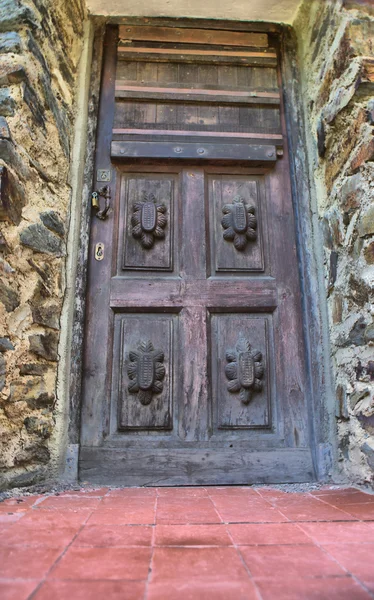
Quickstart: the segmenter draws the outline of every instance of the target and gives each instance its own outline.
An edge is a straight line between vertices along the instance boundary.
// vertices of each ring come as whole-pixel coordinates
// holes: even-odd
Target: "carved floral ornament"
[[[226,351],[226,358],[228,362],[225,368],[225,373],[229,382],[227,386],[228,391],[232,393],[240,393],[241,402],[246,405],[251,401],[253,392],[258,392],[262,391],[263,385],[262,379],[264,374],[264,369],[261,352],[252,349],[251,345],[246,339],[240,338],[236,346],[235,351]]]
[[[139,239],[141,244],[144,249],[150,249],[154,244],[155,239],[163,239],[165,235],[164,229],[167,223],[166,208],[163,204],[157,204],[154,194],[143,192],[143,197],[144,201],[133,204],[133,214],[131,219],[132,229],[132,234],[135,239]]]
[[[142,405],[147,405],[151,403],[153,394],[160,394],[163,390],[163,380],[165,376],[164,355],[163,350],[155,349],[151,341],[147,340],[140,343],[137,350],[130,350],[129,355],[130,362],[127,370],[130,381],[128,385],[128,389],[130,393],[138,393],[138,398]]]
[[[246,248],[248,242],[257,240],[257,219],[255,215],[255,207],[246,205],[243,198],[239,196],[234,196],[232,204],[227,204],[223,206],[222,211],[224,215],[221,222],[222,226],[224,230],[223,235],[224,239],[228,241],[232,241],[237,250],[242,251]]]

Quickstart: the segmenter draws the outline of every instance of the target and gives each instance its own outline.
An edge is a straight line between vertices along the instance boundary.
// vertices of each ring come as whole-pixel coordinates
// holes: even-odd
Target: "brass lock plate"
[[[95,259],[98,261],[100,261],[104,259],[104,244],[102,243],[97,243],[95,247]]]

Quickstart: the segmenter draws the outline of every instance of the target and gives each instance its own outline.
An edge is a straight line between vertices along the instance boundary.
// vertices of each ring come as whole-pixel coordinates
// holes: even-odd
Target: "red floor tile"
[[[352,544],[324,544],[323,547],[338,563],[350,573],[366,584],[373,593],[374,591],[374,543],[372,544],[350,543]]]
[[[237,506],[236,508],[232,507],[223,507],[218,503],[215,502],[216,509],[223,522],[228,523],[236,523],[247,522],[251,523],[272,522],[278,523],[287,521],[288,519],[275,508],[259,505],[261,506],[247,504],[245,507],[243,504]]]
[[[344,508],[342,507],[343,510],[354,518],[361,520],[368,521],[374,521],[374,503],[370,503],[368,504],[355,504],[345,505]]]
[[[122,580],[147,580],[151,554],[151,548],[107,548],[77,547],[71,546],[49,575],[49,579],[67,579],[102,580],[107,579],[111,580],[115,579]]]
[[[247,572],[237,552],[234,548],[224,548],[220,547],[202,548],[159,547],[154,549],[154,554],[152,568],[152,583],[161,583],[165,584],[170,581],[181,583],[203,581],[207,584],[213,582],[217,584],[221,581],[228,582],[240,582],[248,579]]]
[[[108,493],[110,488],[105,487],[103,488],[82,488],[79,490],[71,490],[63,492],[58,495],[64,497],[69,496],[90,497],[103,497]]]
[[[340,509],[318,501],[311,501],[307,500],[304,502],[300,502],[288,505],[286,504],[277,505],[280,511],[291,521],[348,521],[357,520],[354,516]]]
[[[364,543],[374,543],[374,532],[368,524],[359,522],[316,522],[312,523],[299,523],[299,527],[316,542],[320,544],[329,543],[345,543],[345,544],[357,542]]]
[[[7,524],[16,522],[22,518],[24,518],[25,512],[21,512],[17,513],[0,513],[0,524]]]
[[[136,487],[132,488],[114,488],[109,490],[106,497],[112,497],[117,496],[129,498],[134,497],[150,497],[148,496],[157,497],[157,492],[156,488],[139,488]]]
[[[256,592],[254,584],[248,579],[239,582],[221,581],[219,583],[199,581],[199,582],[194,581],[158,583],[150,583],[147,595],[147,600],[243,600],[258,600],[258,596]]]
[[[43,546],[47,548],[60,548],[66,546],[72,541],[78,530],[78,527],[48,527],[41,524],[36,528],[32,525],[18,522],[11,526],[6,535],[0,537],[0,546]]]
[[[47,580],[33,597],[33,600],[130,600],[142,600],[145,592],[145,582],[136,582],[132,581],[130,585],[128,581],[79,581]]]
[[[151,525],[155,523],[155,512],[152,508],[146,509],[141,509],[137,510],[134,506],[130,509],[99,509],[93,512],[87,522],[88,525]]]
[[[26,515],[22,517],[22,524],[27,525],[33,525],[36,529],[38,526],[55,528],[78,527],[82,525],[88,518],[92,512],[91,510],[46,510],[39,510],[31,509]]]
[[[69,509],[76,510],[93,510],[97,507],[101,500],[100,498],[91,497],[69,496],[49,496],[42,500],[35,508],[45,510],[50,509],[50,510],[54,509],[63,510]]]
[[[276,578],[280,581],[286,575],[289,577],[320,577],[345,575],[344,570],[331,558],[319,548],[313,545],[282,545],[270,546],[240,546],[240,551],[250,571],[251,575],[255,578]]]
[[[310,544],[311,540],[297,525],[289,523],[278,523],[244,524],[233,524],[228,526],[229,531],[235,544],[240,545],[261,545],[294,544]]]
[[[190,497],[178,500],[169,498],[162,497],[157,500],[157,511],[156,522],[165,524],[210,523],[221,523],[221,520],[210,499],[206,498],[196,498]]]
[[[0,547],[0,578],[40,579],[46,575],[46,574],[64,550],[64,548],[26,547],[20,547],[15,546],[11,547]]]
[[[374,504],[374,495],[366,494],[362,492],[358,491],[354,492],[345,494],[327,494],[320,496],[314,496],[318,499],[334,506],[341,507],[352,504]]]
[[[105,496],[100,502],[98,509],[113,509],[128,510],[132,511],[137,510],[154,510],[155,508],[156,498],[151,496],[142,498],[143,497],[133,497],[109,496]]]
[[[149,526],[135,525],[86,525],[78,535],[74,542],[74,546],[109,547],[140,546],[150,546],[152,539],[152,532],[153,528]]]
[[[349,577],[335,577],[324,579],[294,579],[284,581],[284,577],[278,581],[264,580],[255,580],[262,597],[262,600],[369,600],[371,597],[362,587]]]
[[[34,591],[39,584],[38,580],[15,581],[10,580],[6,581],[0,579],[0,596],[1,600],[27,600],[32,592]]]
[[[197,487],[187,488],[189,487],[183,488],[176,488],[174,487],[170,488],[167,487],[163,488],[157,488],[157,495],[162,498],[165,497],[178,499],[183,498],[199,498],[208,497],[208,493],[206,489]]]
[[[250,496],[248,495],[258,496],[258,489],[248,486],[211,486],[206,488],[207,492],[210,496],[225,495],[231,496],[232,495],[245,495]]]
[[[224,525],[198,525],[157,525],[155,529],[155,545],[160,546],[228,546],[233,545]]]

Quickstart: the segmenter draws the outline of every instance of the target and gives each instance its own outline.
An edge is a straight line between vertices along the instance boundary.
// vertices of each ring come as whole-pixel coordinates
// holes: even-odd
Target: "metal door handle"
[[[95,216],[101,220],[105,220],[108,216],[111,210],[110,204],[111,196],[111,191],[110,186],[107,185],[92,193],[91,197],[92,201],[92,207],[97,211]],[[105,199],[105,203],[104,208],[100,211],[100,197],[102,197]]]

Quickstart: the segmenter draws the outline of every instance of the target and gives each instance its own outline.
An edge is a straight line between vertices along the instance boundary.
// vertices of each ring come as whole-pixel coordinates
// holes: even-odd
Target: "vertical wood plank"
[[[82,409],[81,443],[92,446],[99,445],[102,441],[104,432],[109,428],[109,399],[110,371],[109,360],[111,355],[110,328],[112,316],[109,306],[111,269],[114,231],[114,221],[112,213],[105,222],[93,216],[89,254],[88,277],[89,293],[87,297],[86,321],[87,325],[86,334],[83,392],[85,399]],[[116,186],[115,170],[111,163],[110,150],[115,106],[114,97],[118,27],[107,27],[104,44],[104,59],[99,111],[96,161],[95,166],[95,175],[97,169],[111,169],[112,176],[110,184],[114,201]],[[105,259],[97,262],[94,257],[94,247],[99,242],[103,243],[105,248]]]

